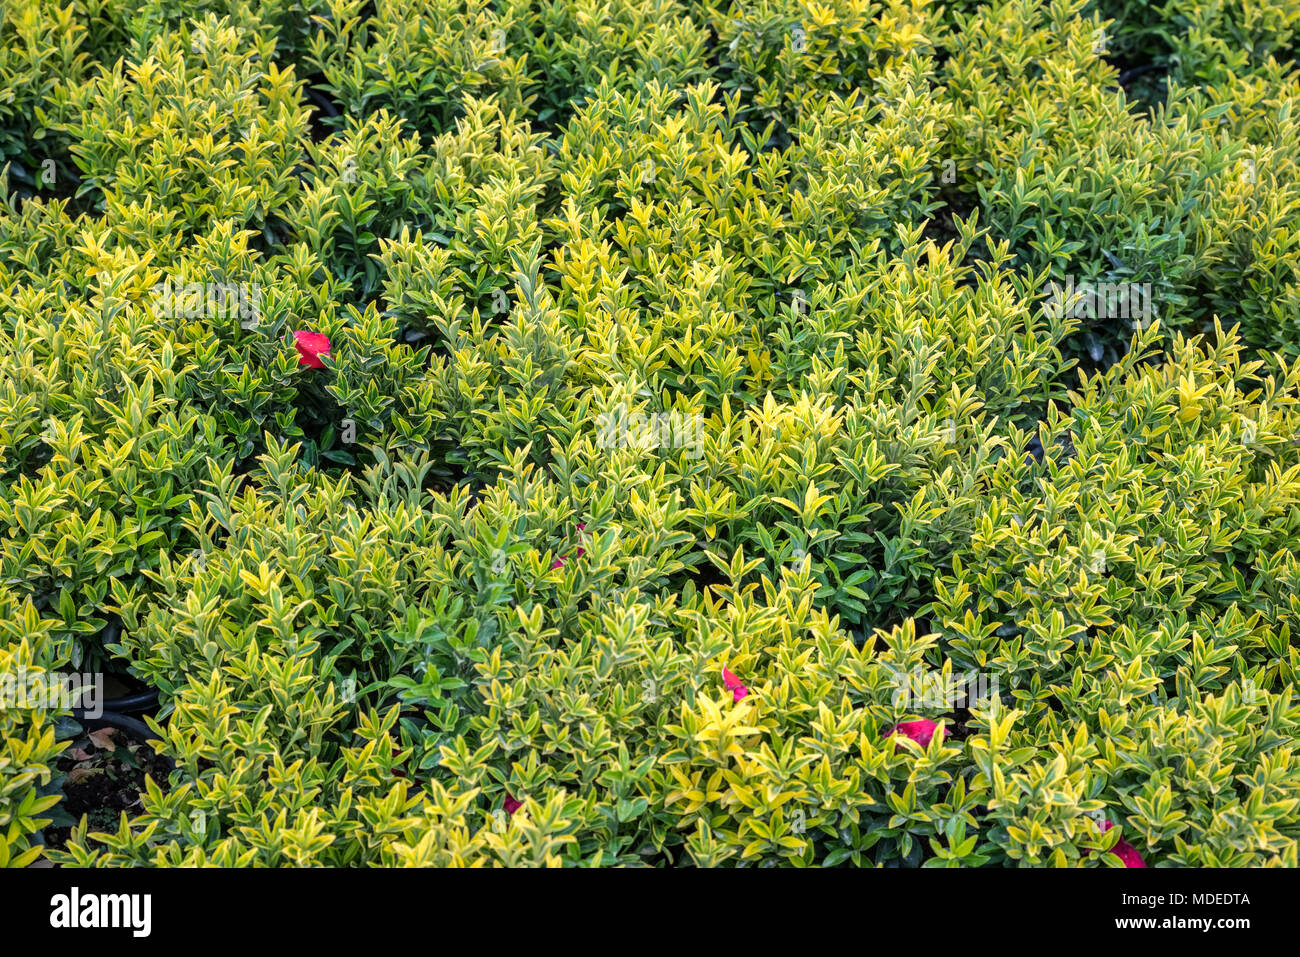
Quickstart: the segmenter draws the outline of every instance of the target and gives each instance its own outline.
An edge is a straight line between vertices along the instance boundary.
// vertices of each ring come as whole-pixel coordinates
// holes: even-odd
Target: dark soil
[[[79,822],[84,814],[88,817],[89,831],[117,831],[122,811],[133,817],[142,810],[141,796],[147,775],[166,792],[170,767],[151,748],[116,729],[106,728],[84,734],[73,740],[57,762],[56,773],[66,776],[63,783],[63,799],[52,812],[55,820],[44,832],[46,847],[64,849],[74,822]]]

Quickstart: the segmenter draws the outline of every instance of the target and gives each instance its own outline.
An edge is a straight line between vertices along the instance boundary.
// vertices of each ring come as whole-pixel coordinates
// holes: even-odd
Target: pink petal
[[[522,806],[522,802],[517,800],[507,792],[504,802],[504,808],[510,816],[512,815]]]
[[[733,701],[738,701],[749,695],[749,691],[739,678],[723,666],[722,673],[725,689],[733,691]]]
[[[1147,866],[1136,848],[1128,842],[1122,838],[1110,849],[1110,853],[1115,854],[1124,864],[1126,868],[1146,868]],[[1108,818],[1100,822],[1099,829],[1103,834],[1112,828],[1113,824]],[[1090,852],[1085,848],[1082,854],[1086,855]]]
[[[923,748],[927,748],[935,732],[940,727],[937,723],[928,719],[920,719],[913,721],[899,723],[884,736],[890,737],[896,732],[914,741]],[[947,728],[943,728],[944,738],[950,733]],[[897,744],[895,750],[896,752],[902,749],[901,744]]]
[[[1146,868],[1146,865],[1136,848],[1126,841],[1121,839],[1111,850],[1124,864],[1126,868]]]

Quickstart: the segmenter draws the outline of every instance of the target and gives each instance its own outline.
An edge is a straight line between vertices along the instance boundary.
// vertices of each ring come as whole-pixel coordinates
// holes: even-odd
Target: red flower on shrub
[[[901,722],[888,732],[884,737],[889,737],[897,733],[914,741],[923,748],[927,748],[935,732],[940,727],[937,723],[928,719],[919,719],[914,721]],[[901,742],[896,744],[895,752],[902,748]],[[950,733],[944,727],[943,732],[945,737]]]
[[[749,691],[745,685],[732,673],[723,665],[722,674],[725,688],[733,692],[733,701],[739,701],[748,696]]]
[[[292,334],[295,341],[295,345],[300,355],[299,365],[314,368],[325,368],[320,356],[329,354],[331,344],[329,339],[326,335],[306,330],[297,330]]]
[[[562,567],[569,556],[565,555],[555,559],[551,567],[552,570]],[[580,545],[577,547],[575,557],[582,557],[585,553],[585,548]],[[576,527],[580,532],[585,530],[585,524],[580,524]]]
[[[1110,852],[1118,857],[1126,868],[1146,868],[1147,866],[1135,847],[1122,838],[1110,849]],[[1105,820],[1100,823],[1100,831],[1105,834],[1113,825],[1110,820]],[[1090,852],[1086,849],[1082,852],[1086,855]]]
[[[508,814],[512,816],[522,805],[523,802],[517,800],[507,792],[504,801],[504,808]]]

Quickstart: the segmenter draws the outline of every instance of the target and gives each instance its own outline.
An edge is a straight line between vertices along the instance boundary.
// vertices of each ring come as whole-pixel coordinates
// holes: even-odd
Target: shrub
[[[0,863],[117,866],[851,865],[950,866],[1297,865],[1300,796],[1294,635],[1300,630],[1300,473],[1293,37],[1283,5],[997,0],[986,3],[621,0],[387,4],[152,0],[144,4],[27,4],[1,26],[0,160],[8,162],[0,227],[0,675],[121,671],[159,690],[156,750],[175,765],[112,830],[81,819],[61,846],[45,846],[65,782],[55,764],[75,728],[63,707],[0,707]],[[1154,315],[1115,315],[1115,289],[1150,286]],[[35,177],[47,155],[56,157],[56,189]],[[1096,294],[1081,312],[1062,284]]]

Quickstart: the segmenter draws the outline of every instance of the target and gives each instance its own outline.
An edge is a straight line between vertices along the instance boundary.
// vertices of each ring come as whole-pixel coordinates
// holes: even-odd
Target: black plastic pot
[[[103,711],[123,715],[137,714],[149,711],[157,706],[159,698],[159,692],[155,689],[150,689],[136,694],[112,699],[105,700],[103,704]]]
[[[1121,86],[1126,86],[1138,77],[1147,73],[1159,70],[1167,70],[1169,65],[1160,63],[1150,62],[1126,70],[1118,76],[1118,81]]]
[[[340,111],[335,103],[331,100],[322,92],[308,86],[306,91],[308,98],[321,109],[323,113],[332,117],[336,117],[340,115]]]
[[[73,709],[73,717],[88,730],[95,730],[106,727],[115,728],[146,744],[152,740],[156,740],[157,736],[143,721],[127,715],[107,710],[102,711],[98,717],[91,717],[82,709]]]

